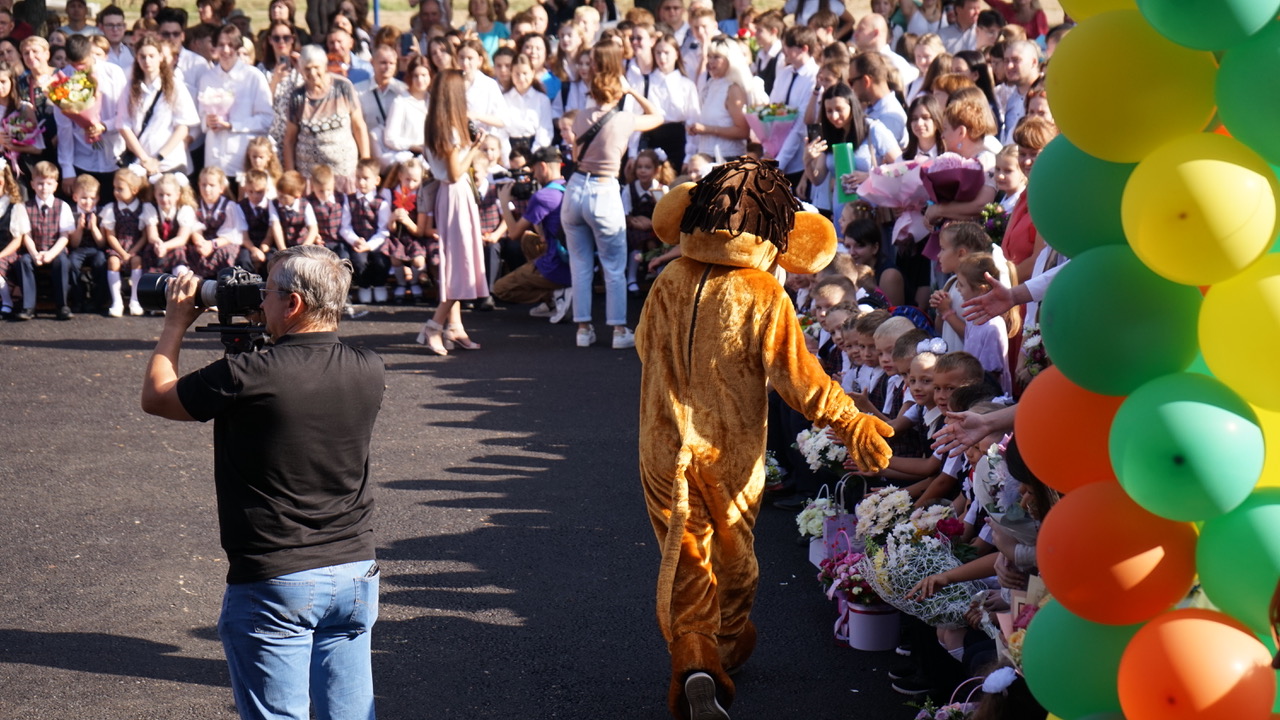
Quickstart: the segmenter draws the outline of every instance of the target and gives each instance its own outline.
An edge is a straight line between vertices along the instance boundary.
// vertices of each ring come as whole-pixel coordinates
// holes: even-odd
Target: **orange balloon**
[[[1109,438],[1112,421],[1125,397],[1099,395],[1086,390],[1069,381],[1058,368],[1052,366],[1037,375],[1022,396],[1015,419],[1015,436],[1023,459],[1038,478],[1051,487],[1062,492],[1069,492],[1085,484],[1102,481],[1117,483],[1110,459]]]
[[[1124,715],[1128,720],[1265,720],[1272,718],[1272,705],[1276,690],[1276,674],[1270,667],[1271,655],[1243,624],[1219,612],[1200,609],[1185,609],[1171,612],[1154,619],[1137,632],[1123,654],[1118,673],[1118,692]]]
[[[1093,483],[1068,493],[1046,516],[1037,542],[1037,561],[1048,590],[1074,615],[1100,624],[1131,625],[1150,619],[1182,599],[1191,587],[1195,573],[1196,530],[1192,524],[1164,519],[1148,512],[1135,503],[1118,483]]]

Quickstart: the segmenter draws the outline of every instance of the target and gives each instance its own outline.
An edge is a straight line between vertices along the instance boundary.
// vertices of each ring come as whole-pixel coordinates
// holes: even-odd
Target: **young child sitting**
[[[307,182],[298,171],[289,171],[282,175],[276,185],[277,198],[269,203],[270,238],[275,250],[281,250],[292,246],[316,244],[320,241],[317,220],[311,207],[303,198]]]
[[[23,286],[24,310],[14,313],[13,299],[9,286],[10,280],[22,284],[25,278],[19,265],[14,264],[25,245],[26,237],[30,230],[30,223],[23,205],[20,190],[8,165],[0,164],[0,315],[7,319],[20,320],[30,320],[35,298],[34,276],[31,277],[31,286]],[[33,301],[29,304],[25,301],[28,296]]]
[[[377,159],[367,158],[358,162],[355,177],[355,191],[346,198],[340,233],[347,248],[338,255],[348,258],[352,263],[354,272],[353,283],[357,288],[357,298],[360,303],[386,303],[388,298],[386,283],[390,268],[390,260],[383,249],[388,236],[388,225],[391,215],[390,205],[377,194],[380,178]]]
[[[244,220],[238,206],[227,195],[228,179],[221,167],[205,167],[199,175],[198,196],[195,211],[200,230],[192,235],[187,251],[187,264],[193,273],[204,279],[214,279],[221,270],[235,265],[243,242]]]
[[[267,195],[274,195],[270,177],[265,171],[250,169],[245,174],[241,187],[241,200],[237,203],[245,222],[245,231],[242,248],[237,261],[237,265],[251,272],[259,272],[265,269],[267,254],[275,248],[271,233],[271,200]]]
[[[145,186],[145,179],[125,167],[115,172],[113,179],[114,199],[100,209],[100,226],[104,233],[108,247],[107,272],[107,284],[111,302],[108,312],[109,317],[122,317],[123,311],[121,270],[128,265],[130,269],[131,291],[129,310],[130,315],[139,316],[143,314],[143,309],[137,299],[137,284],[144,270],[142,264],[133,262],[133,249],[138,248],[142,239],[141,216],[144,202],[139,197]]]
[[[98,311],[106,306],[106,286],[105,282],[106,262],[106,241],[100,227],[98,212],[99,181],[91,175],[83,174],[74,178],[72,191],[75,228],[68,235],[71,289],[70,299],[77,312]],[[82,268],[87,264],[92,269],[93,298],[85,298],[85,289],[80,281]]]
[[[987,253],[991,254],[1000,273],[996,275],[1005,286],[1010,287],[1011,267],[980,225],[972,222],[959,222],[948,225],[941,230],[939,236],[940,250],[936,261],[940,271],[952,276],[959,267],[959,263],[970,254]],[[940,290],[936,290],[930,297],[930,304],[937,313],[936,326],[949,348],[958,349],[963,347],[964,321],[958,310],[964,302],[954,286],[955,280],[953,276]]]
[[[54,196],[60,179],[57,166],[45,160],[33,165],[31,179],[32,199],[27,202],[25,208],[30,221],[31,232],[25,236],[23,249],[18,252],[24,292],[21,319],[29,319],[34,313],[36,297],[35,269],[48,265],[52,276],[52,292],[58,320],[69,320],[73,317],[68,302],[71,278],[69,257],[67,252],[68,236],[75,228],[74,217],[68,204]],[[33,292],[26,293],[28,286]]]
[[[311,169],[311,192],[306,198],[316,219],[319,243],[342,257],[342,251],[346,246],[340,236],[343,215],[345,208],[344,198],[335,192],[336,183],[332,168],[324,164],[318,164]]]

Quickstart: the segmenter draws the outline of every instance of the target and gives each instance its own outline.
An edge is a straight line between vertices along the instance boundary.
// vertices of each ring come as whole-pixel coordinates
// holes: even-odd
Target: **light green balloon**
[[[1124,245],[1126,241],[1121,221],[1121,203],[1125,186],[1136,165],[1112,163],[1085,153],[1060,134],[1049,143],[1037,157],[1027,189],[1028,209],[1036,229],[1054,249],[1069,257],[1075,257],[1092,248],[1107,245]]]
[[[1202,521],[1233,510],[1248,497],[1261,475],[1265,455],[1263,436],[1256,414],[1239,396],[1214,378],[1194,373],[1178,373],[1153,380],[1134,391],[1120,407],[1111,426],[1110,447],[1112,465],[1120,482],[1132,499],[1151,513],[1176,521]]]
[[[1214,91],[1220,117],[1232,136],[1247,145],[1273,165],[1280,164],[1280,133],[1275,132],[1275,119],[1280,113],[1280,73],[1268,72],[1263,69],[1280,66],[1280,23],[1273,22],[1262,30],[1229,50],[1222,58],[1216,78]],[[1263,6],[1270,4],[1268,0],[1258,4]]]
[[[1197,546],[1197,569],[1203,589],[1214,605],[1259,633],[1270,633],[1269,610],[1271,598],[1280,579],[1280,488],[1263,488],[1255,491],[1236,509],[1204,524]]]
[[[1027,631],[1022,650],[1023,672],[1030,690],[1043,707],[1061,718],[1079,718],[1097,713],[1121,713],[1117,687],[1117,677],[1121,657],[1127,645],[1142,625],[1112,626],[1089,622],[1071,613],[1054,599],[1037,612]]]

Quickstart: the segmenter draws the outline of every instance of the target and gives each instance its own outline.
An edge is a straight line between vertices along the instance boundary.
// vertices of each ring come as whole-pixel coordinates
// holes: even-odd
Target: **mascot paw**
[[[850,440],[847,445],[850,456],[862,471],[870,473],[880,472],[886,468],[892,456],[892,451],[885,439],[894,435],[895,431],[888,423],[872,415],[862,414],[852,428]]]

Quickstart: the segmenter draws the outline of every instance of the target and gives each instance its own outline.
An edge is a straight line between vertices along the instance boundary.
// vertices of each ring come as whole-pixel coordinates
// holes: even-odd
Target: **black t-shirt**
[[[228,584],[252,582],[303,570],[375,558],[371,521],[373,502],[369,476],[369,442],[385,389],[383,361],[373,351],[343,345],[334,332],[285,335],[262,353],[243,353],[219,360],[178,380],[177,393],[187,413],[201,422],[214,418],[215,476],[222,545],[229,557]]]

